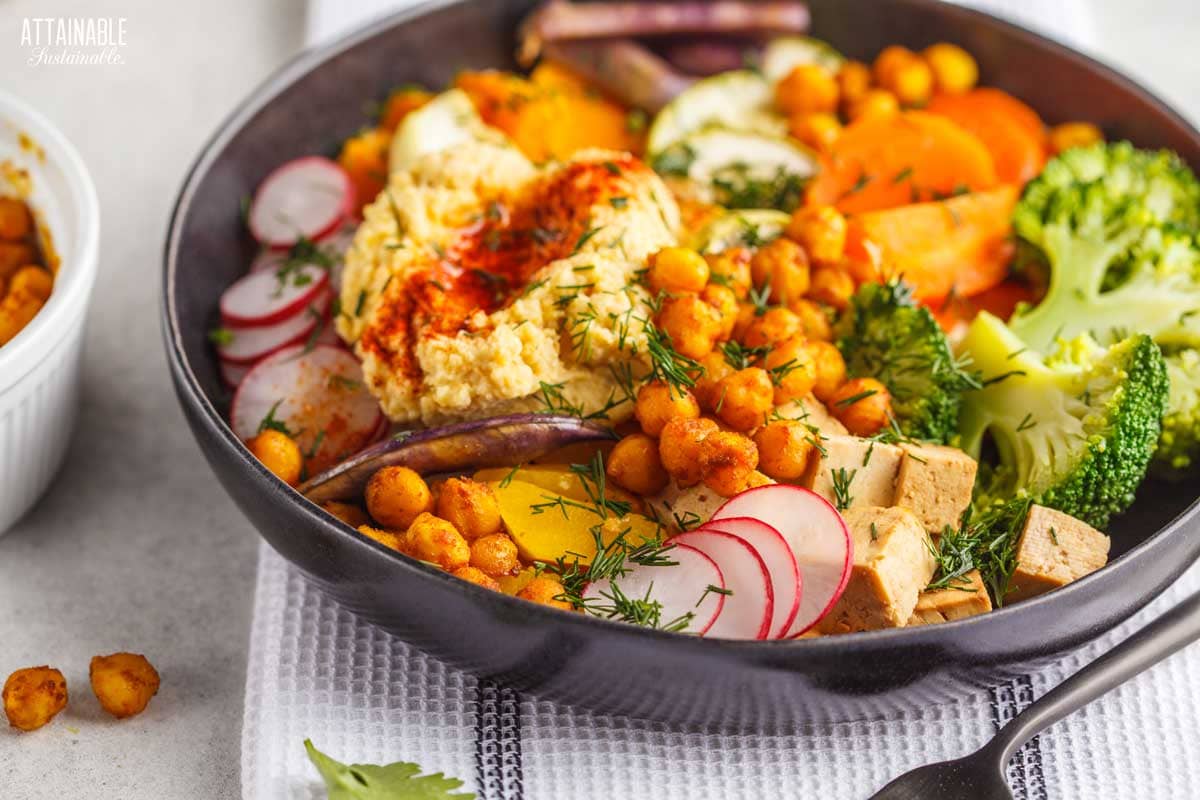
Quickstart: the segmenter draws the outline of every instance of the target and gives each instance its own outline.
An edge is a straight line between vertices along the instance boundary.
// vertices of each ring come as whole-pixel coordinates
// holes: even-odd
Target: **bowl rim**
[[[9,92],[0,90],[0,125],[8,121],[20,133],[27,134],[45,154],[45,160],[57,166],[64,174],[69,194],[61,199],[77,217],[72,221],[76,229],[68,251],[55,276],[55,284],[47,303],[22,330],[0,350],[0,395],[19,384],[56,347],[67,338],[74,328],[71,317],[85,318],[89,295],[98,270],[100,223],[99,201],[94,183],[79,152],[60,130],[41,113]]]
[[[1052,592],[983,614],[937,624],[860,632],[851,637],[833,636],[769,640],[714,639],[641,627],[583,614],[568,614],[457,579],[442,570],[389,549],[328,514],[268,471],[252,456],[204,392],[183,347],[175,299],[179,246],[187,213],[199,184],[221,151],[251,118],[304,76],[336,56],[388,30],[444,8],[471,3],[478,0],[426,0],[408,8],[375,19],[321,46],[306,48],[266,77],[220,122],[187,171],[173,207],[164,240],[161,308],[163,331],[170,367],[183,400],[195,407],[208,430],[246,466],[264,478],[312,524],[337,533],[350,547],[367,548],[386,555],[402,570],[444,581],[447,587],[560,626],[578,626],[615,636],[674,642],[676,646],[701,648],[710,654],[719,651],[735,655],[829,655],[842,650],[847,642],[863,645],[863,649],[882,650],[898,645],[914,647],[943,645],[969,626],[976,629],[1005,627],[1026,609],[1057,606],[1059,611],[1069,611],[1075,598],[1090,591],[1098,581],[1115,581],[1137,569],[1140,562],[1167,537],[1176,535],[1200,513],[1200,494],[1158,530],[1101,569]],[[1168,103],[1138,82],[1090,56],[1014,22],[977,10],[933,0],[899,0],[898,4],[929,9],[936,13],[1003,28],[1027,44],[1044,48],[1133,93],[1171,119],[1195,139],[1200,149],[1200,131]],[[1182,560],[1171,573],[1170,582],[1176,580],[1192,562]],[[1075,639],[1074,647],[1104,632],[1091,629]]]

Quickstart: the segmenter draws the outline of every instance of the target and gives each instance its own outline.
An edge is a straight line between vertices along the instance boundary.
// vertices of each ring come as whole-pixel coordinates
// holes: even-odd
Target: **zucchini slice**
[[[757,133],[719,128],[710,128],[693,133],[660,152],[651,163],[654,169],[663,175],[685,177],[697,187],[699,195],[708,201],[731,208],[772,208],[789,211],[799,204],[804,183],[817,171],[817,159],[811,152],[790,139],[765,136]]]
[[[421,108],[407,115],[395,133],[389,147],[389,171],[395,171],[409,167],[424,155],[449,149],[471,141],[494,141],[498,143],[508,141],[501,132],[487,125],[478,114],[468,95],[460,89],[452,89],[442,93]]]
[[[761,71],[768,82],[773,85],[782,79],[797,66],[808,64],[815,64],[823,67],[830,72],[837,72],[845,60],[841,53],[822,40],[801,36],[788,36],[774,39],[768,44],[761,58]]]
[[[652,157],[697,131],[711,127],[754,132],[780,138],[786,135],[786,120],[772,110],[773,91],[771,85],[763,76],[748,70],[734,70],[700,80],[682,92],[657,114],[648,133],[647,151]]]
[[[740,246],[757,246],[768,243],[780,237],[790,219],[789,214],[769,209],[750,209],[730,212],[711,221],[691,237],[688,246],[704,254],[718,253],[730,248]]]

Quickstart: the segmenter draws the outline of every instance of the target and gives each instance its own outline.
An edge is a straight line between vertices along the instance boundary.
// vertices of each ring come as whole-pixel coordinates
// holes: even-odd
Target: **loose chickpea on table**
[[[105,656],[96,656],[91,659],[89,670],[90,682],[94,693],[104,709],[119,720],[139,714],[143,711],[160,687],[160,677],[157,671],[143,655],[126,652],[120,652]]]
[[[67,683],[60,670],[46,666],[19,669],[10,675],[4,685],[2,696],[5,713],[11,726],[24,731],[32,731],[44,726],[66,707],[68,700]]]

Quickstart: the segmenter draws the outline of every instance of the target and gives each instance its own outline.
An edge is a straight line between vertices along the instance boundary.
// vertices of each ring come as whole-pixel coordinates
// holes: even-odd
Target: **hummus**
[[[392,172],[387,188],[364,210],[364,218],[346,258],[337,328],[361,359],[366,382],[392,421],[430,425],[519,411],[546,410],[605,415],[616,421],[632,413],[629,376],[646,373],[646,321],[652,317],[648,295],[636,280],[650,254],[675,241],[679,208],[652,169],[626,153],[587,151],[564,163],[537,168],[505,141],[475,140],[419,157],[410,167]]]

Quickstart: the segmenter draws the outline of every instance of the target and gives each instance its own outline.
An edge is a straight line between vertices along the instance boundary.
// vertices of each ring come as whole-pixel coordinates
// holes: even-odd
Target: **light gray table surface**
[[[0,542],[0,678],[17,667],[48,663],[64,670],[73,701],[53,724],[31,735],[0,727],[0,798],[7,800],[118,798],[122,800],[237,797],[243,691],[258,538],[215,480],[193,443],[169,384],[157,318],[161,248],[167,217],[184,172],[207,136],[240,98],[301,46],[304,9],[302,0],[0,0],[0,86],[34,103],[74,141],[92,170],[102,205],[101,263],[85,352],[83,408],[76,438],[60,477],[42,502]],[[1200,32],[1200,5],[1192,0],[1159,0],[1140,4],[1095,0],[1101,54],[1154,88],[1193,119],[1200,119],[1200,59],[1194,58],[1195,38]],[[30,66],[19,42],[24,17],[105,16],[128,18],[123,64],[102,66]],[[116,722],[100,710],[86,682],[90,656],[123,649],[147,653],[163,675],[162,689],[144,715]]]

